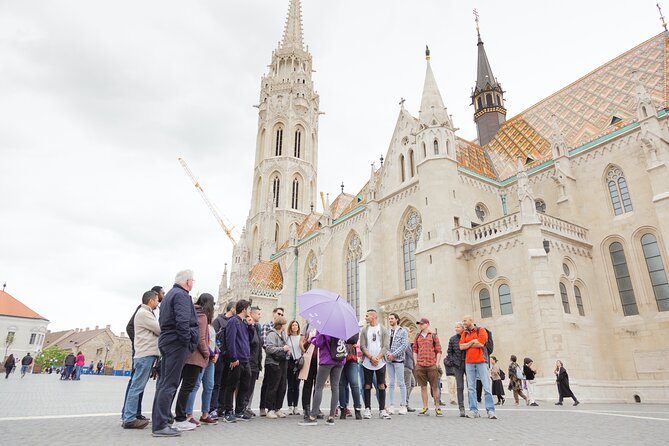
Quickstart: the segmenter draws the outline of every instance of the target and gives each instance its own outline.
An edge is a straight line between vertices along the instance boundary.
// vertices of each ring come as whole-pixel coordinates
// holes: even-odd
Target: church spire
[[[430,51],[428,46],[426,46],[425,54],[426,56],[426,71],[421,103],[419,111],[419,119],[422,125],[441,125],[450,123],[447,111],[444,105],[443,100],[435,79],[430,62]]]
[[[285,49],[304,50],[303,33],[302,25],[301,8],[300,0],[290,0],[289,8],[286,20],[282,39],[280,43],[280,48]]]

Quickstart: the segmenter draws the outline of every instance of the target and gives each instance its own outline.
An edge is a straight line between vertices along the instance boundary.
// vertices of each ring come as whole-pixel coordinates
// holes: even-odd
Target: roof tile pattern
[[[457,161],[459,165],[469,170],[487,177],[493,178],[497,177],[490,159],[483,149],[478,145],[460,138],[456,138],[456,147]]]
[[[277,290],[281,290],[283,287],[283,278],[281,268],[277,261],[261,261],[254,266],[250,274],[249,280],[252,288],[255,288]]]
[[[20,301],[4,291],[0,291],[0,315],[14,317],[33,319],[37,319],[48,320],[22,303]]]

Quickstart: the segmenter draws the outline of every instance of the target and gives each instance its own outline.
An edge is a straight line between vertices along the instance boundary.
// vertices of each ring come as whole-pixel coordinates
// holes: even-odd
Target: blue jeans
[[[203,385],[201,413],[210,413],[210,407],[211,399],[214,383],[214,377],[215,363],[211,362],[201,371],[195,383],[195,385],[188,399],[186,407],[186,413],[192,415],[193,413],[196,396],[201,383]]]
[[[82,372],[83,366],[76,366],[76,379],[79,380]]]
[[[21,368],[21,376],[23,377],[28,371],[30,367],[29,365],[22,365]]]
[[[359,375],[359,371],[360,365],[356,362],[352,361],[346,363],[340,377],[339,386],[339,404],[341,408],[348,407],[349,399],[348,386],[350,386],[353,397],[354,409],[361,409],[361,389]]]
[[[130,422],[136,419],[138,410],[139,396],[144,390],[149,378],[152,367],[158,356],[145,356],[147,357],[136,358],[134,361],[134,366],[131,381],[124,407],[123,418],[123,422],[126,423]]]
[[[465,365],[468,388],[468,398],[471,412],[478,412],[476,389],[476,384],[477,378],[481,381],[484,393],[485,407],[487,412],[494,412],[495,408],[491,391],[491,384],[487,362],[482,362],[480,363],[469,363]]]
[[[387,368],[389,384],[389,398],[390,406],[394,406],[394,397],[395,381],[397,381],[399,385],[400,393],[400,406],[404,406],[407,399],[406,396],[406,387],[404,379],[404,363],[388,362],[387,364]]]

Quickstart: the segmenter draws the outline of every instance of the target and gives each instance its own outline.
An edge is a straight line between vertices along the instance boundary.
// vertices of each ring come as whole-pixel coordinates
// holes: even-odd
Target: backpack
[[[504,379],[505,381],[506,375],[504,371],[500,369],[500,373],[499,374],[500,378],[503,382]]]
[[[219,329],[216,333],[216,344],[220,351],[220,356],[223,357],[227,353],[226,342],[225,330],[228,322],[229,321],[220,315],[217,319],[220,325]]]
[[[486,329],[488,336],[486,343],[484,345],[486,352],[486,356],[488,356],[492,354],[494,349],[494,343],[492,333],[490,330]],[[479,332],[479,327],[477,327],[476,330],[477,336]]]
[[[337,338],[330,338],[329,348],[330,356],[334,361],[343,361],[347,356],[347,350],[345,341]]]

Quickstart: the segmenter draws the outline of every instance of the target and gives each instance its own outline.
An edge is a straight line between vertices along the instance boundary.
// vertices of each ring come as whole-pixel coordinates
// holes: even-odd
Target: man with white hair
[[[180,435],[180,430],[188,430],[193,429],[183,423],[177,428],[169,426],[168,421],[172,404],[188,354],[196,349],[199,336],[198,321],[192,299],[189,293],[193,287],[193,273],[190,269],[177,273],[174,286],[167,294],[161,304],[161,309],[159,318],[160,328],[160,335],[158,344],[162,359],[160,366],[160,378],[157,384],[152,413],[152,429],[154,437],[171,437]]]

